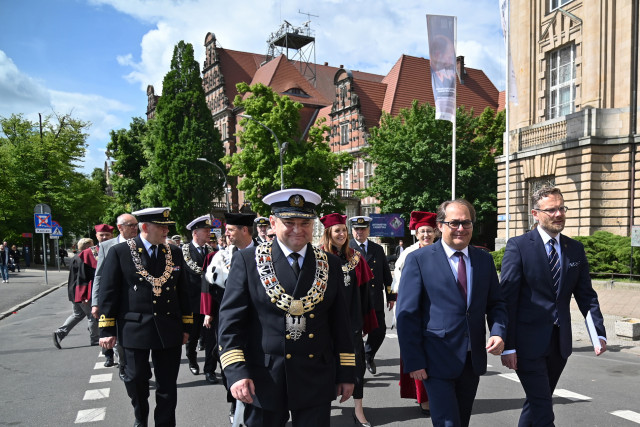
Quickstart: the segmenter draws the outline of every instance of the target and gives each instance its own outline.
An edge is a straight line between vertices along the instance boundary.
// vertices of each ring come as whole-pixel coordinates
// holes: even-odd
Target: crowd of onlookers
[[[7,241],[3,241],[0,245],[0,270],[2,277],[3,283],[9,283],[9,272],[21,271],[20,264],[20,260],[22,255],[18,248],[14,245],[9,245]]]

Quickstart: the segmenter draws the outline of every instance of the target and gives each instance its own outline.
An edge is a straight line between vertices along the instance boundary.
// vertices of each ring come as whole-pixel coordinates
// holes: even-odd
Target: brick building
[[[305,135],[320,117],[325,117],[330,128],[330,144],[333,151],[347,151],[354,156],[353,166],[339,177],[338,193],[347,206],[347,215],[368,214],[375,211],[373,198],[358,199],[353,192],[367,187],[375,167],[362,159],[361,149],[367,144],[370,128],[378,125],[383,111],[396,115],[400,109],[410,107],[414,99],[433,105],[429,60],[402,54],[387,76],[346,69],[341,64],[337,67],[327,64],[313,64],[313,71],[305,64],[288,59],[284,54],[276,57],[221,48],[212,32],[205,36],[205,58],[202,69],[205,95],[216,125],[220,132],[226,153],[233,154],[237,150],[235,134],[242,111],[234,109],[232,102],[237,94],[236,84],[243,81],[251,84],[262,83],[302,104],[300,127]],[[474,109],[475,114],[480,114],[487,106],[498,110],[503,98],[482,70],[464,67],[464,57],[458,57],[458,66],[462,82],[458,86],[458,106]],[[235,211],[244,204],[244,195],[231,184],[231,206]],[[147,91],[149,97],[148,118],[152,117],[157,97],[151,85]]]
[[[638,4],[637,0],[611,2],[604,0],[511,0],[511,48],[516,76],[519,106],[510,105],[509,147],[510,151],[510,237],[521,234],[533,225],[529,195],[543,184],[550,183],[557,186],[563,191],[566,206],[570,208],[565,232],[570,236],[589,235],[600,229],[620,235],[629,235],[632,224],[640,224],[636,214],[640,205],[637,111],[637,64],[638,10],[632,11],[632,3]],[[498,197],[500,214],[505,215],[505,155],[497,160],[499,167]],[[496,249],[504,245],[506,235],[504,222],[500,221]]]

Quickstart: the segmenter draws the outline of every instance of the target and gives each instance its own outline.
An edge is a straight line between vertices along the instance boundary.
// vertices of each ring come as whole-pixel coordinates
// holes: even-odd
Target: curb
[[[62,287],[68,284],[68,280],[61,283],[52,287],[29,299],[11,308],[7,311],[0,314],[0,320],[1,320],[13,314],[28,305]]]

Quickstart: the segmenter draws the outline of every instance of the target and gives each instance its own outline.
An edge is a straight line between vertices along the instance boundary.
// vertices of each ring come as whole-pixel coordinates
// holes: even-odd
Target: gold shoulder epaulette
[[[355,353],[339,353],[340,363],[341,366],[356,366],[355,357]]]
[[[191,315],[184,315],[182,316],[182,320],[183,324],[192,324],[194,323],[193,314],[189,314]]]
[[[115,318],[106,318],[104,314],[100,316],[98,325],[100,328],[111,327],[115,327]]]
[[[234,350],[230,350],[224,353],[220,356],[220,360],[222,368],[223,369],[230,365],[234,363],[245,362],[245,357],[242,349],[235,349]]]

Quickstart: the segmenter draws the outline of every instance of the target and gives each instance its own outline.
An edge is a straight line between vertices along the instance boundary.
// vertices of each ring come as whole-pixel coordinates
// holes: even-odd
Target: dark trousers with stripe
[[[148,399],[149,395],[149,381],[152,375],[149,359],[150,353],[153,364],[156,386],[156,407],[154,411],[155,426],[176,426],[175,411],[177,403],[177,380],[181,359],[181,346],[162,349],[142,349],[124,348],[125,357],[127,362],[125,368],[125,386],[134,408],[135,418],[146,426],[148,421],[149,409]]]

